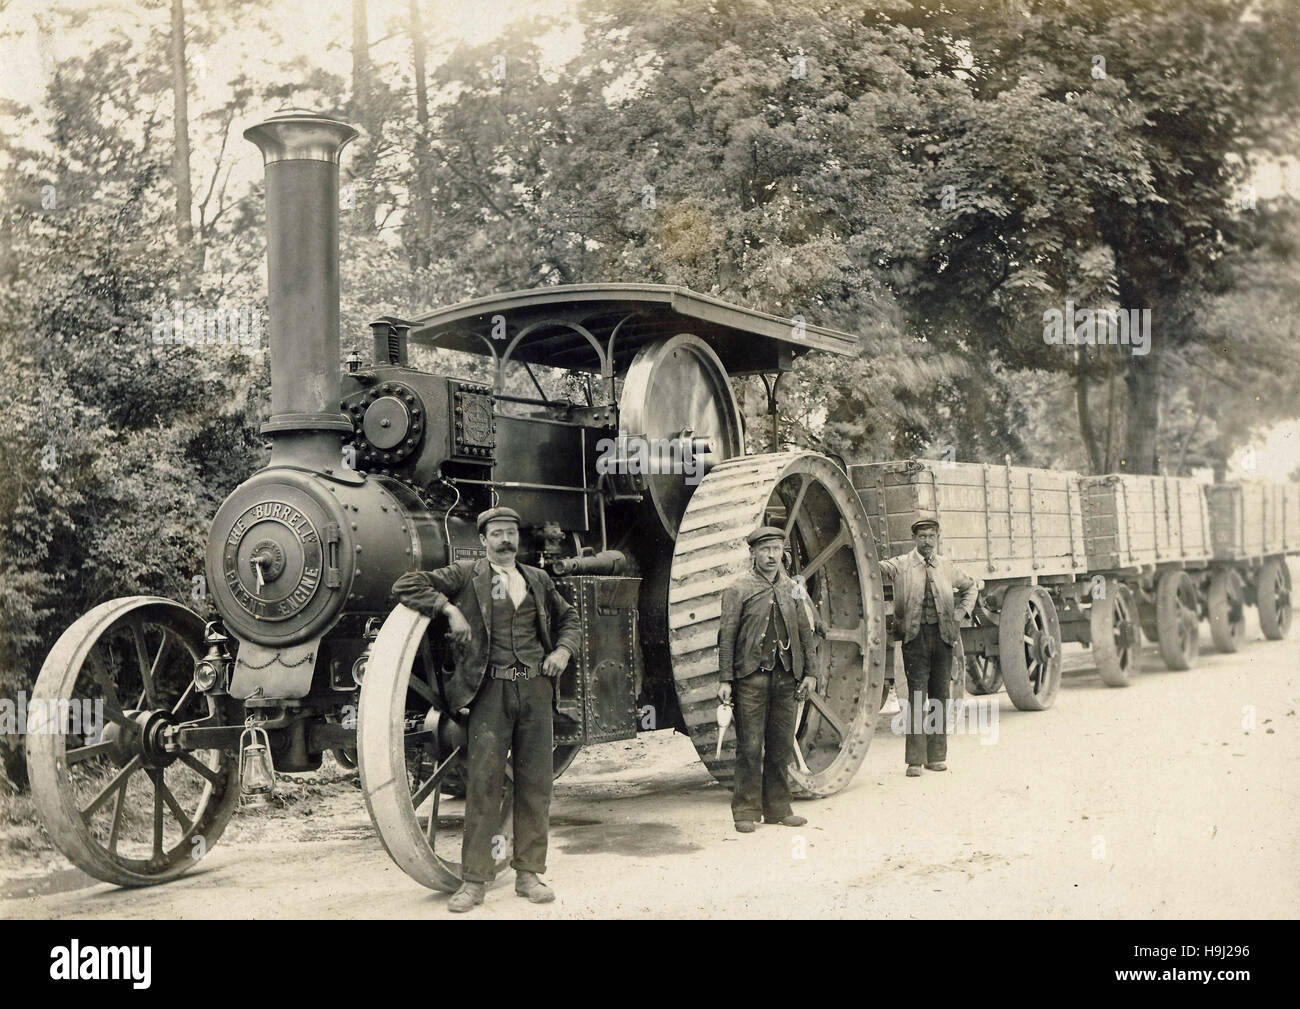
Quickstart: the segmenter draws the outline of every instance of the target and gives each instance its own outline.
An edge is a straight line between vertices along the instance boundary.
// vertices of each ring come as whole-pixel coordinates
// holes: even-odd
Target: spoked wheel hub
[[[162,769],[168,767],[178,759],[177,753],[168,753],[164,748],[165,731],[178,724],[169,711],[163,710],[150,711],[128,712],[127,716],[135,725],[138,730],[138,751],[144,767],[151,769]]]

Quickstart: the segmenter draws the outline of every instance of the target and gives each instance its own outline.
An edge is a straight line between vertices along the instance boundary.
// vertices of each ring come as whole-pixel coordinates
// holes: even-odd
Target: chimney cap
[[[245,130],[243,136],[260,148],[266,166],[281,161],[308,160],[338,164],[342,149],[360,134],[352,126],[305,109],[286,107],[266,120]]]

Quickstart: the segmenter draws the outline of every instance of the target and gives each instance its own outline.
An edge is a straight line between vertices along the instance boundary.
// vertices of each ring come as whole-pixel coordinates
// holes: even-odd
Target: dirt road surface
[[[1070,647],[1066,677],[1054,708],[1042,713],[1016,712],[1004,693],[996,696],[997,724],[951,738],[949,772],[904,778],[903,743],[884,714],[866,761],[849,788],[832,798],[797,804],[810,823],[797,829],[766,825],[750,836],[732,832],[727,792],[712,782],[685,737],[663,731],[586,750],[556,786],[549,877],[559,897],[551,906],[534,906],[513,895],[511,872],[496,884],[475,916],[483,918],[948,917],[1118,918],[1293,917],[1300,915],[1300,666],[1296,642],[1265,642],[1252,623],[1245,648],[1236,655],[1215,654],[1206,635],[1196,670],[1166,672],[1153,645],[1145,649],[1142,674],[1129,689],[1107,689],[1089,667],[1088,652]],[[294,840],[279,839],[274,825],[244,830],[239,820],[193,873],[167,886],[129,891],[98,883],[71,867],[6,884],[0,918],[312,918],[444,918],[447,896],[423,889],[388,860],[369,822],[358,790],[313,810],[308,825],[295,824]]]

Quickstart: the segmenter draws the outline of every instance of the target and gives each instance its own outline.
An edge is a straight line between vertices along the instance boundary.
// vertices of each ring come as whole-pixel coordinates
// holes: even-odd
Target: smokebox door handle
[[[325,528],[326,560],[326,586],[332,589],[339,588],[341,584],[341,578],[339,566],[339,552],[340,528],[337,523],[329,523]]]

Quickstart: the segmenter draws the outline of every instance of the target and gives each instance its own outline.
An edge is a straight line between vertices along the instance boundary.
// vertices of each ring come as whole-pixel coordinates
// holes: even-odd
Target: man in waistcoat
[[[938,514],[922,511],[912,525],[915,547],[909,554],[880,562],[882,573],[894,583],[894,632],[903,640],[902,653],[908,694],[905,754],[908,776],[920,776],[922,765],[933,771],[946,771],[946,724],[954,646],[960,637],[959,623],[974,610],[978,595],[978,583],[937,551],[940,531]]]
[[[765,822],[801,827],[808,821],[792,812],[788,768],[793,752],[797,700],[816,687],[814,633],[806,609],[795,596],[796,586],[781,568],[785,531],[772,526],[762,526],[746,537],[751,551],[751,568],[722,593],[718,648],[720,681],[718,696],[723,703],[734,703],[737,746],[732,812],[736,831],[753,832],[761,815]]]
[[[462,851],[463,883],[448,904],[449,911],[464,912],[483,902],[485,885],[495,877],[493,841],[500,828],[500,810],[507,754],[513,750],[515,892],[537,904],[553,901],[554,892],[538,878],[545,871],[553,777],[553,715],[558,677],[580,645],[580,618],[542,569],[517,563],[520,517],[512,508],[498,507],[479,514],[476,525],[487,556],[474,561],[463,560],[439,569],[405,574],[392,587],[400,602],[427,615],[446,615],[456,658],[456,671],[446,685],[446,700],[453,712],[469,707],[466,770],[467,797]]]

